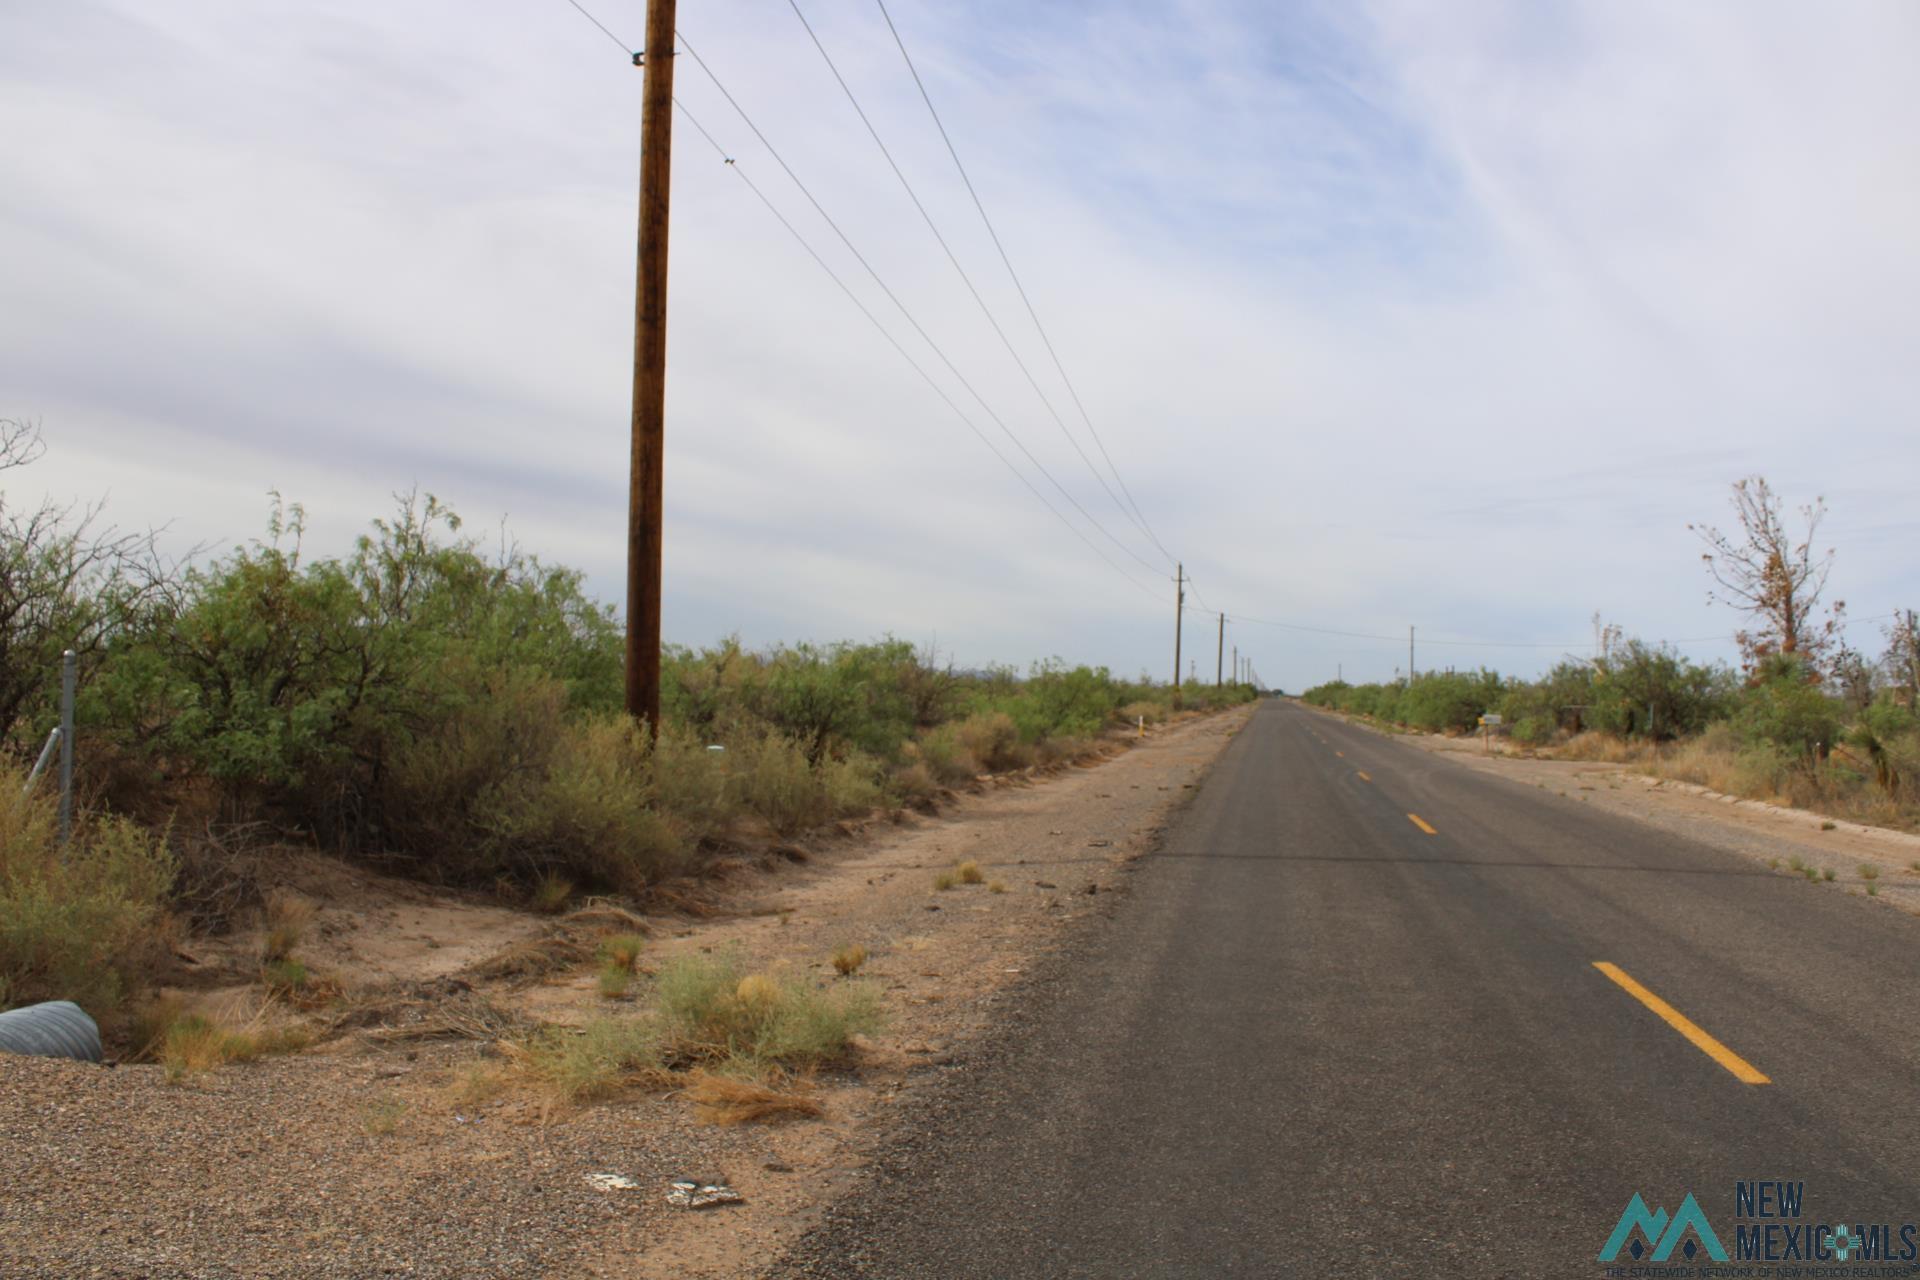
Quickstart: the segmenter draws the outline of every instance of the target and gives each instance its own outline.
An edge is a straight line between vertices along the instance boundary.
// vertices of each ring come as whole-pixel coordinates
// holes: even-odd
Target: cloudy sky
[[[1762,472],[1794,503],[1827,497],[1834,590],[1860,619],[1919,604],[1920,396],[1920,9],[1908,3],[1230,3],[892,3],[893,16],[1099,437],[1154,536],[1198,578],[1194,606],[1243,616],[1227,632],[1271,683],[1391,676],[1417,624],[1421,662],[1533,670],[1591,638],[1593,613],[1702,657],[1728,656],[1736,617],[1708,606],[1691,521],[1725,522],[1729,483]],[[314,549],[336,550],[412,485],[550,558],[582,566],[609,600],[622,590],[640,72],[566,0],[356,2],[5,0],[0,17],[0,416],[40,420],[51,451],[7,496],[101,496],[122,524],[167,523],[173,543],[230,546],[262,531],[270,488],[306,504]],[[1058,654],[1165,677],[1171,667],[1172,569],[1074,451],[1101,456],[1029,321],[874,3],[799,0],[806,16],[1046,397],[1034,393],[873,143],[787,0],[681,0],[680,31],[975,393],[930,351],[692,58],[679,59],[672,254],[665,635],[680,643],[906,636],[969,664]],[[890,345],[740,180],[752,180],[1060,516],[1050,512]],[[641,39],[642,0],[582,0],[623,43]],[[1195,613],[1186,640],[1211,674],[1214,619]],[[1273,623],[1394,638],[1338,638]]]

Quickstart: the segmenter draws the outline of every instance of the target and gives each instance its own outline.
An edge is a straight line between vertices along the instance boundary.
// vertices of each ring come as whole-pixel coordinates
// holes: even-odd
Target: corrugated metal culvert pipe
[[[0,1052],[34,1056],[59,1057],[91,1062],[101,1062],[103,1053],[99,1031],[95,1021],[77,1005],[69,1001],[51,1001],[0,1013]]]

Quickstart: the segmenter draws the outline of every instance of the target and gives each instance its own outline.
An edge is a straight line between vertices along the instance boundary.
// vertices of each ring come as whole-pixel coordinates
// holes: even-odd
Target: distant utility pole
[[[1415,628],[1410,623],[1409,630],[1409,684],[1411,684],[1416,673],[1415,660]]]
[[[630,471],[625,672],[625,707],[630,716],[645,722],[650,735],[658,736],[660,712],[662,524],[669,214],[675,0],[649,0],[644,52],[635,59],[644,66]]]
[[[1220,687],[1222,683],[1224,648],[1224,613],[1220,612],[1219,617],[1216,662],[1216,688]]]
[[[1241,665],[1236,644],[1233,648],[1233,653],[1236,685],[1241,682]]]
[[[1176,588],[1176,629],[1173,680],[1172,707],[1175,711],[1181,709],[1182,703],[1181,679],[1179,669],[1181,658],[1181,648],[1184,608],[1184,572],[1183,563],[1177,563]]]
[[[1343,664],[1337,663],[1337,670],[1336,683],[1344,683],[1343,674]]]

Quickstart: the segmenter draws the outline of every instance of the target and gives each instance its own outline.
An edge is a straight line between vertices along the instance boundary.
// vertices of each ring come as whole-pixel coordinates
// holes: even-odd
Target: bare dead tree
[[[1805,522],[1805,533],[1797,539],[1788,531],[1780,500],[1763,477],[1755,475],[1733,484],[1733,504],[1741,527],[1733,536],[1707,525],[1688,525],[1709,548],[1701,557],[1716,586],[1709,594],[1710,602],[1727,604],[1747,614],[1753,623],[1736,634],[1749,672],[1773,655],[1798,655],[1816,663],[1840,632],[1845,602],[1834,602],[1822,623],[1815,618],[1835,555],[1831,548],[1815,554],[1814,539],[1826,509],[1823,497],[1798,510]]]
[[[50,703],[57,684],[61,651],[72,648],[79,655],[81,684],[87,683],[107,647],[176,575],[157,555],[158,531],[126,532],[101,523],[101,506],[61,505],[50,500],[22,507],[0,490],[0,746]],[[0,418],[0,473],[28,465],[45,452],[38,424]]]

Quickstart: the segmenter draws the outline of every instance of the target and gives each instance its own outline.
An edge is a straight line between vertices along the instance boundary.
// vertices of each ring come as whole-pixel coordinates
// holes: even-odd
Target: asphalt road
[[[1775,1225],[1890,1224],[1920,1223],[1920,920],[1543,791],[1480,773],[1289,703],[1257,711],[1082,948],[1026,992],[1006,1039],[944,1080],[859,1195],[835,1207],[786,1264],[787,1274],[885,1277],[1605,1276],[1598,1256],[1633,1194],[1673,1214],[1691,1192],[1726,1251],[1761,1218],[1736,1214],[1736,1182],[1784,1180],[1803,1185],[1802,1214]],[[1605,961],[1710,1040],[1711,1054],[1595,964]]]

